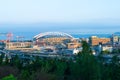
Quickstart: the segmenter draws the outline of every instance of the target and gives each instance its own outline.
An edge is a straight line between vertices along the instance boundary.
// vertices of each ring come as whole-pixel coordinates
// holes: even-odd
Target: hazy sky
[[[43,31],[56,31],[75,32],[93,32],[91,31],[100,32],[111,32],[120,31],[120,0],[0,0],[0,27],[1,27],[0,31],[21,31],[23,30],[22,28],[24,27],[24,31]]]

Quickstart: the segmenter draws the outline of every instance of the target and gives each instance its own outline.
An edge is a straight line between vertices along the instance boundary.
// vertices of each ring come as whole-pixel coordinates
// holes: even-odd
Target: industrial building
[[[5,49],[10,50],[14,50],[26,48],[31,48],[32,46],[32,42],[7,42],[6,45]]]
[[[91,36],[93,37],[90,37],[89,41],[92,47],[93,46],[99,45],[99,43],[104,44],[105,44],[111,41],[110,38],[100,38],[96,36]]]

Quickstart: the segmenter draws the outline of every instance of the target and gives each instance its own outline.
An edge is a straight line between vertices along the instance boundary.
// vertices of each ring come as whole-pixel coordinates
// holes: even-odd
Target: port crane
[[[6,40],[1,40],[2,42],[6,42],[4,41],[9,42],[13,39],[13,33],[9,32],[7,33],[0,33],[0,36],[6,36],[7,37]]]
[[[22,36],[16,36],[17,40],[17,42],[22,41],[23,43],[23,39],[26,37]]]

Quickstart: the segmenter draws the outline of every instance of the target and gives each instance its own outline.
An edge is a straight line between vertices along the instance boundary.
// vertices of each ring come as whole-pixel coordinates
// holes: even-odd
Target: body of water
[[[32,40],[35,35],[39,34],[39,33],[25,32],[16,32],[18,33],[13,33],[13,39],[16,40],[18,39],[15,37],[19,36],[23,36],[24,38],[24,40]],[[112,34],[92,34],[88,33],[90,34],[69,34],[76,38],[88,38],[92,36],[104,37],[108,38],[111,37]],[[0,40],[6,40],[7,39],[6,35],[0,35]]]

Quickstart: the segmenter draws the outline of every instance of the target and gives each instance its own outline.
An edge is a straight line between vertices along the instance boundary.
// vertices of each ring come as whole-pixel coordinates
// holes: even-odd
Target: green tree
[[[10,75],[5,77],[0,80],[17,80],[12,74]]]
[[[111,73],[110,75],[112,80],[120,80],[120,65],[118,56],[116,56],[118,55],[114,56],[113,55],[112,62],[109,67],[110,67]]]
[[[120,67],[119,58],[116,56],[114,56],[110,62],[103,65],[102,65],[101,69],[102,67],[101,72],[102,70],[101,76],[102,74],[102,80],[120,80]]]
[[[4,60],[3,64],[6,65],[10,64],[9,63],[9,60],[7,56],[4,58]]]
[[[30,76],[31,76],[28,70],[22,70],[21,74],[20,75],[19,80],[30,80]]]
[[[72,76],[74,76],[70,79],[77,80],[100,80],[101,79],[100,70],[99,64],[96,59],[92,54],[91,48],[90,48],[89,44],[84,41],[82,43],[82,48],[83,46],[82,54],[81,52],[77,58],[76,62],[74,63],[72,63],[71,68]]]
[[[107,50],[103,51],[102,50],[102,54],[107,54],[111,53]]]
[[[82,49],[82,54],[92,54],[92,51],[89,44],[85,41],[82,41],[82,45],[83,51]]]
[[[0,66],[3,62],[4,54],[1,54],[0,57]]]
[[[58,76],[58,80],[63,80],[65,75],[64,74],[67,67],[67,66],[66,62],[62,61],[57,61],[56,66],[57,66],[56,69],[56,75]]]
[[[13,57],[11,63],[15,66],[20,69],[22,68],[22,64],[18,56],[17,54],[14,58]]]

